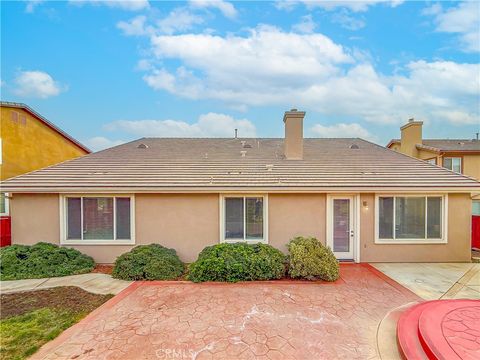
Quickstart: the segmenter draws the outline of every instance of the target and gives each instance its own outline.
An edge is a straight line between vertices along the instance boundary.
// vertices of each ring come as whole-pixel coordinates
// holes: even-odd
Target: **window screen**
[[[244,209],[244,198],[225,198],[225,239],[244,239],[244,233],[243,229],[244,223],[244,217],[243,213]]]
[[[131,227],[130,210],[130,198],[116,198],[116,239],[130,239],[131,235],[131,230],[130,225]]]

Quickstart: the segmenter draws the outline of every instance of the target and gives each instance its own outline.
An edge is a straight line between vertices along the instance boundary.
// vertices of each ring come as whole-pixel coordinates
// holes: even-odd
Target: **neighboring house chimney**
[[[285,134],[284,149],[285,155],[287,160],[303,160],[303,120],[306,112],[298,111],[295,109],[291,109],[290,111],[286,111],[283,119],[285,126]]]
[[[416,146],[418,144],[422,144],[422,129],[423,121],[417,121],[412,118],[409,119],[407,124],[406,124],[400,128],[401,132],[401,144],[400,151],[403,153],[413,157],[417,157],[418,153]]]

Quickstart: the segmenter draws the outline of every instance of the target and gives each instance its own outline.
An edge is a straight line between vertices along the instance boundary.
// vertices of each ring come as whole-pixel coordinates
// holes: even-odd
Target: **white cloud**
[[[467,1],[460,3],[457,7],[449,8],[444,10],[440,4],[435,4],[423,11],[423,15],[429,15],[434,16],[434,21],[436,25],[436,31],[448,33],[458,34],[462,49],[467,52],[480,52],[480,3],[476,1]]]
[[[123,120],[115,121],[104,126],[107,131],[121,131],[133,135],[142,137],[144,136],[173,137],[234,137],[234,129],[238,129],[239,136],[244,137],[256,137],[256,129],[253,123],[246,119],[235,119],[228,115],[210,112],[199,116],[198,121],[192,124],[183,121],[173,120],[139,120],[133,121]]]
[[[320,33],[304,34],[283,31],[273,26],[261,25],[243,35],[228,34],[224,36],[205,33],[201,34],[155,35],[150,36],[152,58],[139,61],[138,68],[145,72],[143,79],[153,89],[192,99],[211,99],[223,101],[230,108],[246,110],[250,106],[262,106],[292,104],[327,115],[345,115],[377,123],[402,123],[411,116],[430,122],[448,122],[456,124],[470,124],[479,118],[478,95],[480,91],[480,65],[439,60],[434,62],[412,61],[392,75],[382,74],[375,69],[371,55],[356,49],[348,49]],[[179,65],[172,67],[171,60]]]
[[[302,15],[301,21],[293,26],[292,29],[293,30],[300,33],[313,33],[315,29],[317,26],[315,22],[314,22],[311,14],[303,16]]]
[[[233,4],[229,2],[222,0],[190,0],[190,5],[195,8],[214,8],[219,10],[226,17],[231,18],[235,18],[237,15],[237,11]]]
[[[146,9],[150,6],[148,0],[69,0],[69,3],[79,6],[83,6],[84,4],[99,5],[103,5],[112,8],[117,8],[128,11],[137,11]]]
[[[152,50],[158,59],[173,59],[180,60],[185,64],[172,73],[165,69],[159,69],[144,77],[148,84],[156,89],[164,89],[173,93],[192,98],[208,97],[237,102],[245,102],[246,97],[259,104],[270,102],[292,87],[301,87],[309,84],[313,80],[322,81],[340,70],[335,65],[354,61],[344,49],[322,34],[306,34],[286,33],[272,27],[262,26],[252,30],[248,37],[232,36],[224,37],[206,34],[187,34],[172,36],[155,36],[151,38]],[[247,95],[260,92],[260,97]],[[198,73],[202,74],[202,78],[198,78]]]
[[[93,151],[97,151],[105,149],[125,143],[125,141],[119,140],[111,140],[107,138],[99,136],[98,137],[94,137],[84,141],[83,143],[89,148],[93,150]]]
[[[283,0],[279,0],[275,2],[275,6],[279,9],[289,11],[299,4],[304,4],[307,8],[311,9],[316,8],[322,8],[326,10],[333,10],[339,8],[345,8],[355,12],[363,12],[367,11],[369,7],[380,4],[384,4],[388,5],[392,7],[396,7],[404,2],[404,0],[353,0],[349,1],[333,0],[320,1],[314,0],[301,0],[297,1]]]
[[[133,18],[128,21],[121,21],[117,23],[117,28],[119,28],[124,34],[128,36],[139,36],[146,35],[152,32],[154,30],[150,27],[146,26],[146,16],[140,15]]]
[[[27,0],[26,3],[25,12],[29,13],[33,13],[34,12],[36,7],[40,4],[44,2],[44,0]]]
[[[376,137],[372,135],[369,131],[364,128],[359,124],[355,123],[348,124],[342,123],[338,123],[330,126],[326,126],[319,124],[314,125],[310,130],[313,135],[324,138],[341,138],[358,137],[364,139],[375,141]]]
[[[222,36],[203,34],[164,35],[151,37],[152,51],[156,56],[156,61],[172,59],[181,63],[175,70],[164,67],[150,69],[144,76],[146,83],[154,89],[193,99],[210,99],[221,100],[231,107],[260,106],[291,103],[329,115],[347,115],[378,123],[401,123],[412,116],[429,121],[446,121],[454,123],[468,123],[479,116],[478,103],[480,64],[462,64],[446,61],[427,62],[423,61],[409,62],[397,75],[385,75],[377,72],[368,57],[359,55],[353,50],[349,51],[322,34],[305,34],[287,33],[273,27],[261,26],[244,37],[233,35]]]
[[[340,24],[343,28],[354,31],[358,30],[366,26],[365,21],[357,16],[353,16],[349,14],[349,12],[344,9],[342,9],[342,10],[332,15],[332,22]]]
[[[20,96],[27,97],[46,98],[58,95],[63,91],[67,89],[66,88],[53,79],[48,73],[40,71],[20,71],[14,81],[15,86],[14,93]]]
[[[168,16],[156,22],[158,28],[161,33],[171,34],[180,31],[185,31],[191,29],[195,25],[203,23],[203,18],[193,13],[185,8],[176,8],[171,11]]]
[[[147,24],[147,17],[144,15],[137,16],[127,21],[119,21],[116,26],[127,36],[148,36],[158,34],[172,34],[189,30],[195,26],[204,22],[204,19],[200,16],[195,14],[185,7],[174,8],[165,18],[156,20],[153,25]]]

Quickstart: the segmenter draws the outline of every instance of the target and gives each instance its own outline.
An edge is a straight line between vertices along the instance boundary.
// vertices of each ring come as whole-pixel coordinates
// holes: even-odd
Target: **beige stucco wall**
[[[368,210],[361,208],[361,239],[360,246],[361,262],[449,262],[470,261],[471,257],[471,253],[470,249],[471,245],[470,235],[471,231],[471,202],[469,194],[450,194],[448,197],[448,244],[375,244],[375,222],[374,218],[375,202],[375,194],[363,194],[361,197],[361,203],[366,200],[369,205]]]
[[[164,246],[174,248],[182,260],[188,262],[194,261],[201,250],[206,246],[218,242],[219,234],[219,206],[218,195],[214,194],[198,195],[176,195],[136,194],[135,199],[135,209],[136,245],[155,243],[159,243]],[[33,244],[39,241],[44,241],[60,244],[59,203],[58,195],[22,194],[15,194],[11,202],[12,228],[12,242],[16,244]],[[91,256],[99,263],[111,263],[115,261],[116,257],[129,250],[134,246],[126,245],[69,245]]]
[[[417,157],[418,150],[417,152],[416,144],[422,144],[422,122],[416,121],[412,121],[401,127],[401,137],[400,152],[408,155],[413,157]]]
[[[286,251],[286,245],[293,237],[302,235],[315,237],[325,244],[326,232],[325,228],[326,220],[326,194],[269,194],[269,243],[283,251]]]
[[[476,154],[474,155],[463,155],[463,172],[464,174],[475,178],[480,181],[480,154]]]
[[[188,195],[137,194],[135,204],[136,245],[157,242],[165,246],[175,248],[183,261],[190,262],[195,260],[198,254],[205,246],[217,243],[219,238],[219,194]],[[374,243],[374,230],[375,198],[374,194],[363,194],[360,201],[367,201],[369,209],[361,208],[360,248],[361,246],[361,262],[411,262],[470,261],[470,221],[471,201],[468,194],[450,194],[448,205],[448,244],[414,245],[382,245]],[[326,194],[269,194],[269,244],[285,251],[288,240],[297,235],[314,236],[324,243],[326,235]],[[12,241],[16,244],[33,244],[39,241],[59,243],[60,232],[58,194],[14,194],[11,204],[12,216]],[[134,247],[122,245],[78,245],[73,247],[92,256],[98,263],[112,263],[119,255]]]
[[[198,253],[206,246],[217,243],[219,239],[219,198],[217,194],[194,195],[183,195],[137,194],[136,199],[136,244],[147,244],[157,242],[164,246],[174,248],[183,261],[190,262],[196,260]]]

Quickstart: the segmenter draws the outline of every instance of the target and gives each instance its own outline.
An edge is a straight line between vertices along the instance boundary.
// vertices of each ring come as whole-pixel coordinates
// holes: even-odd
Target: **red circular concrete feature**
[[[418,326],[420,317],[423,311],[437,301],[432,301],[430,302],[424,302],[413,306],[404,312],[400,317],[397,324],[398,344],[402,353],[406,359],[428,360],[429,358],[424,349],[420,340]]]
[[[480,359],[480,301],[472,300],[452,300],[448,301],[443,301],[432,305],[424,310],[419,320],[419,330],[421,339],[424,343],[431,351],[436,358],[441,359],[458,359],[469,360]]]
[[[429,301],[413,306],[402,314],[397,324],[397,338],[400,349],[405,359],[430,359],[469,360],[480,359],[480,300],[437,300]]]

